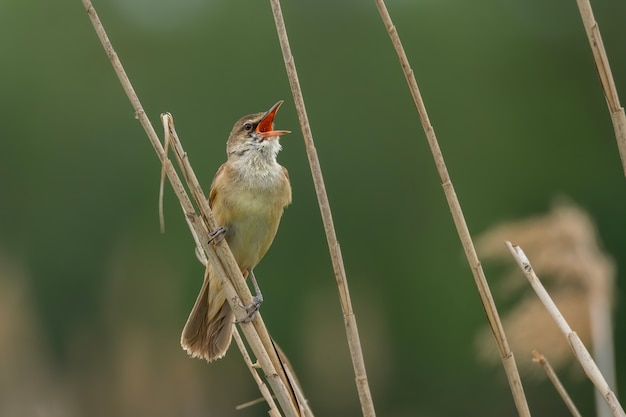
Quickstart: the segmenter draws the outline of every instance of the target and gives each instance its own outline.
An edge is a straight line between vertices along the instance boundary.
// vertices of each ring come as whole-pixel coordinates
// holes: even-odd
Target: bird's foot
[[[247,315],[241,319],[236,320],[236,323],[249,323],[254,320],[258,312],[263,301],[263,296],[259,294],[254,296],[253,297],[252,302],[245,306],[241,307],[246,311]]]
[[[216,229],[210,232],[209,236],[209,240],[208,243],[218,244],[219,243],[225,238],[227,230],[225,227],[221,226]]]
[[[238,323],[248,323],[252,321],[256,316],[258,312],[263,301],[263,297],[255,277],[253,272],[254,271],[250,270],[250,276],[255,292],[251,303],[247,305],[241,307],[248,313],[245,317],[236,321]]]

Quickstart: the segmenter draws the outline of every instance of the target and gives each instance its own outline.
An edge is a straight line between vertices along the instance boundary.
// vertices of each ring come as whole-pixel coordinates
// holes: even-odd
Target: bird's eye
[[[253,125],[250,123],[245,123],[243,127],[245,131],[251,131],[253,129]]]

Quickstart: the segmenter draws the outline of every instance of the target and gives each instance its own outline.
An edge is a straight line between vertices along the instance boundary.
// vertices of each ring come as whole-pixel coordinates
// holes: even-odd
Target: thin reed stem
[[[419,117],[427,138],[452,216],[466,256],[471,268],[480,297],[497,344],[498,348],[518,412],[523,417],[529,417],[530,413],[514,357],[507,340],[492,296],[465,220],[433,128],[431,124],[413,72],[397,32],[383,0],[376,0],[376,4],[397,54],[415,104]]]
[[[544,305],[559,329],[564,335],[573,351],[576,358],[580,363],[585,373],[600,392],[615,417],[626,417],[625,413],[615,394],[612,390],[590,354],[577,334],[573,331],[548,293],[537,276],[529,260],[522,249],[522,248],[507,241],[505,243],[511,254],[526,277],[539,299]]]
[[[593,14],[592,8],[589,0],[577,0],[577,3],[593,55],[602,88],[606,98],[614,129],[621,161],[623,166],[624,173],[626,176],[626,116],[623,108],[620,103],[613,77],[598,25]]]
[[[375,417],[375,411],[367,377],[365,365],[355,316],[353,311],[342,257],[333,222],[332,215],[319,160],[317,155],[294,60],[291,50],[279,0],[270,0],[280,44],[291,89],[301,128],[321,214],[339,294],[340,302],[344,317],[344,321],[353,367],[355,373],[357,389],[362,410],[363,417]]]
[[[263,398],[267,403],[270,408],[269,413],[270,417],[280,417],[280,413],[278,410],[270,391],[259,375],[258,370],[253,363],[242,339],[236,327],[233,331],[233,337],[252,376],[258,386]],[[256,404],[256,401],[239,406],[235,409],[239,410],[244,408],[248,405]]]
[[[545,356],[541,354],[535,350],[533,350],[532,353],[534,357],[532,360],[542,366],[548,377],[563,400],[566,406],[570,412],[574,417],[582,417],[580,413],[575,405],[548,361]]]

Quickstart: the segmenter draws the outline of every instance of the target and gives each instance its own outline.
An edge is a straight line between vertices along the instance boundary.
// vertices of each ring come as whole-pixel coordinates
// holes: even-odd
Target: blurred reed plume
[[[614,301],[615,264],[611,257],[604,252],[595,226],[590,216],[571,202],[558,200],[547,214],[497,225],[486,231],[477,241],[478,251],[485,260],[510,262],[509,253],[503,242],[509,240],[524,248],[534,267],[563,315],[585,344],[593,346],[594,355],[609,383],[614,382],[613,350],[611,312]],[[516,267],[512,264],[499,288],[502,296],[509,299],[518,297],[513,306],[502,318],[514,353],[520,360],[520,367],[526,374],[545,376],[531,360],[531,350],[537,349],[550,359],[552,366],[557,370],[567,367],[573,360],[570,348],[541,303],[531,291],[524,292],[527,282]],[[477,334],[476,345],[478,356],[483,360],[497,366],[499,362],[488,328],[484,328]]]
[[[42,331],[42,327],[36,312],[30,286],[30,274],[23,262],[0,250],[0,341],[0,412],[2,416],[33,415],[50,416],[77,416],[69,382],[60,376],[50,360],[49,349]]]

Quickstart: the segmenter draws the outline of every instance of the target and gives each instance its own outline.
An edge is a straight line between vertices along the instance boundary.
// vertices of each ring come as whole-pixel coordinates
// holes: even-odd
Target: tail
[[[202,287],[182,333],[181,340],[181,345],[190,356],[204,359],[210,362],[224,356],[231,342],[234,323],[234,315],[224,296],[221,285],[210,271],[212,267],[208,264]]]

